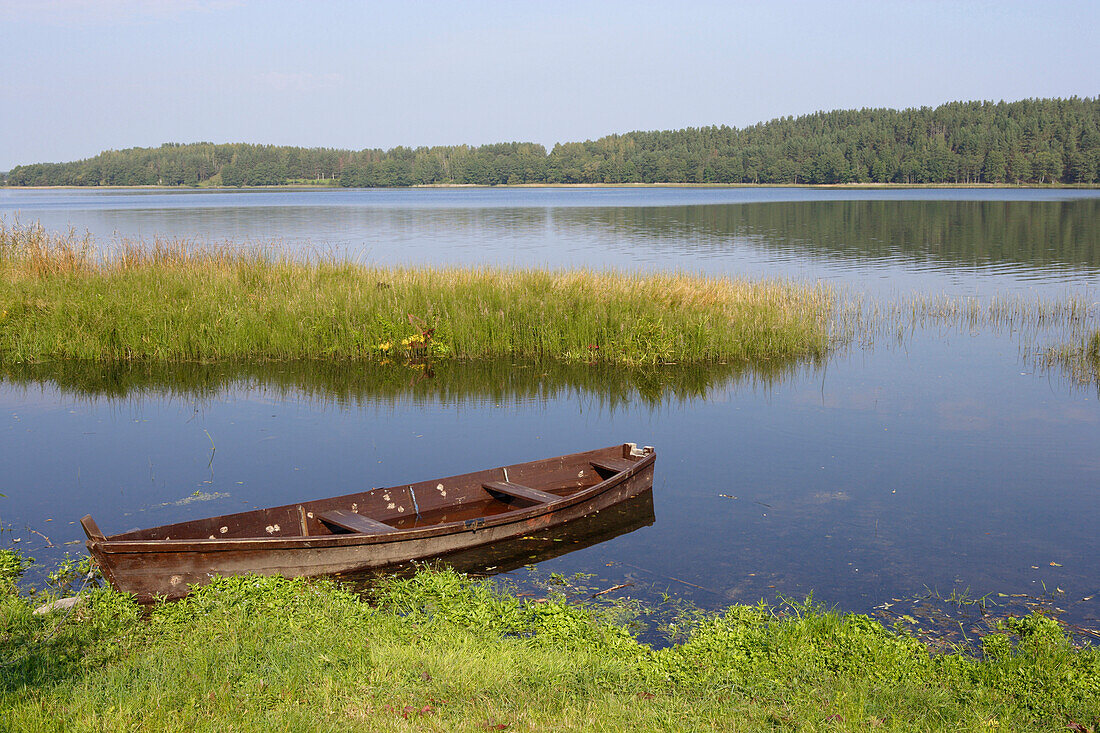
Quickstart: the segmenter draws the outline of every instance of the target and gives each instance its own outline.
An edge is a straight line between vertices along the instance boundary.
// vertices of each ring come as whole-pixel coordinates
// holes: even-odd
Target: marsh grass
[[[0,362],[82,359],[105,362],[324,359],[486,358],[491,357],[625,364],[743,361],[822,355],[828,348],[835,297],[829,288],[769,281],[751,282],[683,274],[637,274],[609,271],[506,270],[490,268],[385,268],[364,266],[321,254],[298,260],[273,248],[194,244],[185,240],[123,241],[101,250],[89,236],[47,233],[40,226],[0,226]]]
[[[918,334],[967,335],[991,334],[1008,337],[1016,343],[1020,361],[1039,371],[1061,370],[1075,383],[1100,385],[1100,358],[1095,356],[1100,346],[1100,302],[1077,294],[1055,299],[1012,295],[1002,295],[983,298],[940,295],[917,295],[890,302],[840,294],[831,327],[831,342],[839,347],[833,352],[854,346],[865,349],[896,346],[908,348]]]
[[[752,282],[680,273],[644,274],[608,271],[507,270],[492,268],[385,268],[360,265],[317,250],[296,257],[277,247],[198,243],[186,240],[118,241],[105,245],[72,231],[62,234],[0,223],[0,365],[76,359],[98,363],[175,363],[309,360],[399,362],[441,358],[614,365],[721,364],[815,361],[849,345],[904,344],[917,330],[935,328],[1012,333],[1027,353],[1043,353],[1042,365],[1067,367],[1076,378],[1089,379],[1091,362],[1073,356],[1097,327],[1098,304],[1076,296],[1055,300],[1005,296],[975,298],[923,295],[887,303],[839,295],[828,287],[773,281]]]
[[[918,328],[947,327],[973,334],[987,331],[1010,335],[1016,341],[1021,362],[1042,373],[1061,372],[1075,385],[1100,387],[1100,303],[1076,294],[1063,298],[1054,300],[1008,296],[982,299],[972,298],[927,297],[915,298],[893,308],[890,315],[883,320],[885,327],[877,329],[878,333],[892,333],[898,342],[902,342]]]
[[[1043,367],[1059,369],[1075,383],[1094,386],[1100,391],[1100,329],[1080,335],[1074,342],[1057,344],[1039,350],[1034,359]]]
[[[1056,299],[1032,298],[1010,294],[983,298],[958,296],[921,294],[885,303],[856,296],[843,298],[839,302],[833,325],[835,342],[857,344],[868,347],[880,342],[905,343],[915,331],[932,328],[950,328],[973,333],[988,331],[996,333],[1011,333],[1024,342],[1056,334],[1079,334],[1095,327],[1100,316],[1100,304],[1083,297],[1074,295]]]
[[[614,611],[570,602],[561,594],[526,600],[482,582],[438,570],[380,582],[368,602],[330,583],[249,576],[217,580],[182,602],[155,606],[143,615],[125,596],[95,589],[61,632],[42,642],[41,633],[57,620],[29,614],[34,601],[7,590],[0,600],[0,653],[23,647],[32,650],[15,664],[0,667],[0,704],[9,730],[535,730],[731,730],[768,728],[822,730],[1064,730],[1069,722],[1094,727],[1100,717],[1100,655],[1095,647],[1074,648],[1055,622],[1037,615],[1014,619],[982,638],[980,657],[958,651],[936,654],[906,632],[888,630],[866,616],[835,613],[810,604],[735,606],[719,614],[698,612],[685,620],[686,642],[658,650],[637,642]]]

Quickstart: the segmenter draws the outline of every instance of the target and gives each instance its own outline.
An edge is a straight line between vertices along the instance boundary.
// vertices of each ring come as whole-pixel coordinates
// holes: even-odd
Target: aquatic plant
[[[835,297],[830,288],[773,281],[751,282],[681,273],[653,274],[584,270],[508,270],[492,268],[388,268],[364,266],[324,255],[297,259],[271,248],[230,245],[199,246],[185,240],[123,241],[99,250],[87,235],[46,233],[40,226],[0,226],[0,363],[79,359],[103,362],[321,359],[325,360],[504,357],[584,363],[649,364],[668,362],[722,362],[819,356],[827,351]]]
[[[33,562],[33,558],[26,557],[10,549],[0,549],[0,592],[13,592],[17,581]]]
[[[1042,366],[1059,368],[1076,383],[1095,385],[1100,391],[1100,329],[1081,335],[1075,342],[1058,344],[1039,351],[1038,360]]]

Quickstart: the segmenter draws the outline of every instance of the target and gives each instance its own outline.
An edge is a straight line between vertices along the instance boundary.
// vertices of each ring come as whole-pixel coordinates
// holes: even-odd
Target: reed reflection
[[[702,364],[664,364],[630,367],[602,364],[524,363],[502,360],[470,361],[443,361],[432,363],[327,362],[227,363],[130,363],[110,364],[70,361],[30,364],[0,364],[0,380],[10,388],[52,388],[79,399],[138,400],[145,396],[187,399],[212,399],[229,392],[270,391],[278,396],[348,405],[443,404],[497,404],[503,402],[534,402],[577,397],[596,401],[601,407],[616,408],[638,403],[653,407],[705,399],[710,393],[734,385],[769,386],[822,363],[812,359],[774,360],[755,363]]]

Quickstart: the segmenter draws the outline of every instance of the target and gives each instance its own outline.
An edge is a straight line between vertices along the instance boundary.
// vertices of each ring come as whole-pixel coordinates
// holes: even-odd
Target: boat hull
[[[349,534],[291,537],[263,537],[223,540],[195,540],[143,541],[90,537],[87,547],[106,578],[117,590],[133,594],[141,602],[184,597],[194,585],[205,583],[215,577],[251,573],[300,577],[362,573],[419,561],[427,561],[469,549],[514,539],[573,521],[619,504],[652,488],[655,453],[650,449],[632,467],[578,493],[544,505],[440,525],[393,531],[381,534]]]

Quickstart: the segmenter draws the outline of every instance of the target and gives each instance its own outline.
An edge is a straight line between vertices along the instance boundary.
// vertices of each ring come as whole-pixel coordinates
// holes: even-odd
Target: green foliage
[[[149,625],[155,629],[172,629],[186,633],[196,618],[267,618],[298,629],[313,627],[324,620],[338,618],[346,620],[356,617],[367,623],[374,611],[360,601],[359,597],[326,580],[289,579],[277,576],[243,575],[219,579],[215,582],[195,588],[189,596],[177,602],[160,604],[154,607],[149,616]]]
[[[1068,722],[1094,727],[1100,716],[1100,655],[1095,647],[1073,648],[1055,622],[1037,615],[1011,620],[984,640],[985,655],[933,654],[912,637],[885,629],[868,617],[833,613],[812,604],[735,606],[720,614],[696,613],[684,620],[691,632],[685,643],[656,651],[638,642],[610,614],[556,595],[526,600],[442,569],[403,579],[382,579],[367,602],[333,583],[254,576],[216,579],[181,602],[154,606],[143,621],[128,597],[97,589],[54,637],[42,638],[55,622],[31,615],[29,603],[10,597],[0,608],[0,655],[31,647],[29,657],[0,668],[0,705],[10,730],[75,729],[118,730],[214,730],[272,728],[280,730],[500,729],[754,729],[769,728],[925,730],[1064,730]]]
[[[198,143],[104,152],[92,158],[71,163],[18,165],[7,174],[7,185],[220,185],[233,186],[279,185],[304,181],[358,187],[387,187],[434,184],[719,183],[723,184],[964,183],[1096,183],[1100,178],[1100,98],[1032,99],[1014,102],[954,102],[934,108],[840,110],[778,119],[740,129],[723,126],[618,134],[591,141],[558,144],[548,153],[541,144],[514,142],[487,145],[378,149],[356,151],[259,145]]]
[[[457,626],[475,634],[520,638],[541,647],[596,650],[603,654],[621,658],[636,655],[641,648],[625,628],[600,622],[600,617],[589,608],[569,604],[558,598],[546,603],[528,603],[508,594],[499,593],[490,581],[472,581],[451,571],[422,572],[408,579],[388,579],[374,591],[373,599],[379,606],[391,609],[418,628],[445,628]]]
[[[0,549],[0,595],[14,592],[16,583],[28,567],[34,562],[33,558],[26,557],[12,550],[6,549]]]
[[[84,580],[99,577],[98,569],[93,565],[89,556],[74,558],[66,554],[54,570],[50,571],[47,576],[48,583],[51,588],[61,595],[78,590]]]

